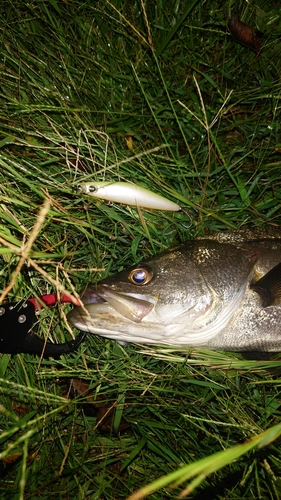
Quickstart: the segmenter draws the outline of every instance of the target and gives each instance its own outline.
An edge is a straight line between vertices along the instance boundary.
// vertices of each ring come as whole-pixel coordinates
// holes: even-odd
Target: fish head
[[[189,344],[182,341],[182,336],[189,331],[194,336],[217,318],[219,318],[224,305],[229,303],[242,293],[257,256],[236,248],[232,245],[222,245],[216,242],[207,242],[207,248],[200,243],[193,242],[170,250],[150,260],[132,267],[87,288],[81,298],[83,306],[75,307],[68,315],[69,321],[78,329],[124,342],[175,344]]]

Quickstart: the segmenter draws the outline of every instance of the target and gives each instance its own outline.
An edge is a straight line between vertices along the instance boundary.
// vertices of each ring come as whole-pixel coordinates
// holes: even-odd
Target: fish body
[[[161,344],[188,347],[204,347],[221,350],[274,352],[281,351],[281,229],[270,230],[249,230],[219,233],[215,235],[191,241],[158,255],[87,288],[82,297],[83,307],[76,307],[68,315],[69,321],[80,330],[110,338],[122,342],[131,342],[147,344]]]
[[[179,205],[164,197],[147,189],[132,183],[124,182],[112,182],[108,181],[98,182],[94,182],[82,183],[77,186],[77,190],[82,193],[87,194],[95,198],[99,198],[107,201],[121,203],[127,205],[159,210],[172,211],[178,211],[182,209]]]

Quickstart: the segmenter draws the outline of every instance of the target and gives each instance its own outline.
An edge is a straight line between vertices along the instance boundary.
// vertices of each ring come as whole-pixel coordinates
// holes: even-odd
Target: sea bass
[[[78,329],[126,343],[130,342],[150,344],[162,344],[176,346],[204,347],[221,350],[274,352],[281,351],[281,228],[246,230],[220,233],[191,241],[160,254],[87,288],[82,297],[83,307],[75,307],[68,315],[69,321]]]

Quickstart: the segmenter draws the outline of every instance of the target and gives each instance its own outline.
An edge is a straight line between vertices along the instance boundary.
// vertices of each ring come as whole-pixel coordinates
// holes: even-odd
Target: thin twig
[[[43,201],[43,205],[39,213],[36,221],[29,238],[26,244],[21,247],[20,251],[21,257],[14,272],[11,280],[9,284],[2,293],[0,297],[0,303],[1,303],[16,283],[16,280],[23,266],[25,261],[28,257],[30,251],[44,223],[46,217],[49,211],[51,203],[49,199],[47,198]]]

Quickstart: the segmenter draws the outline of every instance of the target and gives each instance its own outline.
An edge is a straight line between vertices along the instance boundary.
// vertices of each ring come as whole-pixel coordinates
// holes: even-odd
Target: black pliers
[[[54,357],[69,353],[75,350],[85,338],[87,332],[80,332],[75,339],[65,343],[58,344],[43,340],[34,333],[36,329],[36,325],[34,325],[36,318],[36,311],[44,305],[50,307],[57,302],[57,296],[54,294],[42,295],[39,299],[34,298],[30,298],[24,301],[7,303],[0,305],[0,353],[6,353],[10,354],[25,353],[42,355],[44,357]],[[60,302],[73,302],[67,295],[60,297]]]

